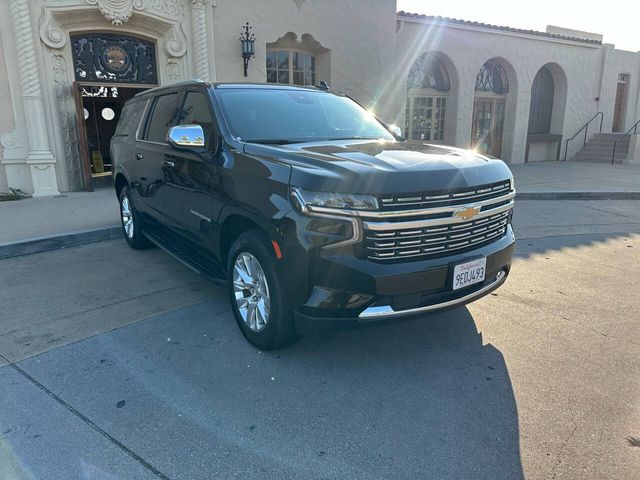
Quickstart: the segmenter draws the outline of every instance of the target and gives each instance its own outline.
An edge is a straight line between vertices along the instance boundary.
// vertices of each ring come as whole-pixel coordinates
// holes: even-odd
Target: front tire
[[[142,222],[139,214],[135,208],[131,196],[129,186],[124,186],[121,191],[119,199],[121,220],[124,236],[129,246],[135,249],[142,249],[150,247],[151,243],[144,235],[142,231]]]
[[[251,230],[241,234],[231,247],[228,258],[228,291],[233,312],[239,327],[247,340],[256,347],[264,351],[282,347],[296,340],[292,309],[288,305],[278,277],[274,252],[268,246],[268,239],[260,230]]]

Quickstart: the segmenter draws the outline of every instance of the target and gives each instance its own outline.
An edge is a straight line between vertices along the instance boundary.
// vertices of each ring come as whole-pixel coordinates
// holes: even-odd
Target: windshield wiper
[[[272,139],[266,138],[268,139],[244,139],[243,141],[247,143],[270,144],[278,145],[282,145],[296,143],[300,143],[300,140],[288,139],[278,139],[276,138]]]

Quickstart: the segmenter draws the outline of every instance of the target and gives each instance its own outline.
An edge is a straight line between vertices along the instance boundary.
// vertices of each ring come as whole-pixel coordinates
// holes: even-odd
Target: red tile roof
[[[396,16],[400,17],[413,18],[426,20],[436,24],[449,25],[461,25],[515,33],[529,35],[558,39],[596,45],[601,45],[603,41],[597,40],[563,35],[532,30],[520,29],[512,27],[489,24],[478,22],[446,17],[435,16],[399,11]]]

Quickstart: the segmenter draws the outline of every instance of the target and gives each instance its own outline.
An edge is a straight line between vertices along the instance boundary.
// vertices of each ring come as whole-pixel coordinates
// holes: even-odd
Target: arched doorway
[[[567,92],[567,82],[565,74],[559,65],[550,63],[541,67],[534,78],[531,89],[531,97],[529,115],[527,142],[525,161],[534,160],[558,160],[560,156]]]
[[[506,70],[498,59],[490,59],[482,65],[476,76],[474,99],[474,105],[472,125],[472,136],[471,147],[481,153],[495,157],[500,157],[502,153],[503,139],[506,111],[507,97],[509,93],[509,82]]]
[[[158,84],[156,50],[154,42],[141,38],[119,34],[84,32],[70,35],[75,79],[74,90],[78,123],[80,154],[83,167],[84,187],[90,190],[102,178],[108,179],[112,172],[112,164],[110,154],[110,141],[113,136],[125,102],[137,93]]]
[[[408,139],[439,143],[444,141],[446,133],[447,119],[447,112],[450,101],[451,83],[448,70],[442,58],[437,53],[427,52],[419,57],[412,66],[408,74],[405,119],[405,135]]]

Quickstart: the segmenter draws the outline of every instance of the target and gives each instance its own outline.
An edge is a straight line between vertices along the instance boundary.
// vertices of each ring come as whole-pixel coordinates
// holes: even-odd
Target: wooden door
[[[501,153],[503,132],[504,128],[505,102],[504,98],[477,98],[474,103],[474,109],[472,127],[472,148],[483,154],[500,157]]]
[[[88,191],[92,191],[94,190],[91,167],[85,122],[84,108],[80,85],[76,82],[73,82],[73,87],[76,109],[76,118],[78,133],[78,144],[82,168],[83,184],[83,188]]]
[[[617,87],[614,109],[613,124],[612,128],[613,132],[622,132],[624,128],[624,114],[626,101],[627,97],[627,93],[628,83],[624,82],[618,82]]]
[[[492,138],[490,154],[495,157],[500,158],[502,149],[505,111],[505,99],[495,99],[494,110],[495,113],[492,120]]]
[[[491,126],[493,114],[493,101],[490,99],[477,99],[474,103],[474,110],[472,128],[472,147],[482,154],[489,153],[491,148]]]

